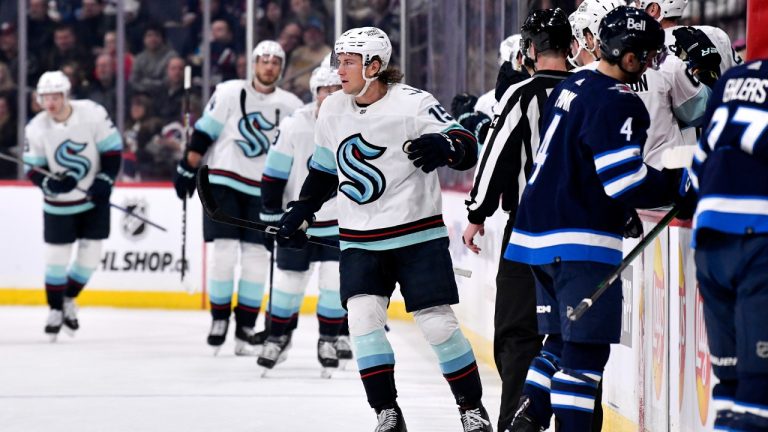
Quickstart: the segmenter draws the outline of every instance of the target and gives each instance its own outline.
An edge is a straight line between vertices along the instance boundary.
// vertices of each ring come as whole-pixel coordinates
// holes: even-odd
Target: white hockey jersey
[[[698,25],[694,27],[703,31],[712,42],[718,51],[721,57],[720,72],[723,74],[732,67],[743,63],[743,59],[733,50],[730,38],[723,30],[716,27],[702,25]],[[671,54],[674,54],[674,47],[676,39],[672,32],[681,26],[676,26],[665,29],[665,44]]]
[[[315,148],[314,143],[314,132],[316,121],[316,103],[312,102],[300,108],[282,122],[280,126],[280,133],[274,145],[269,150],[263,175],[287,181],[283,197],[283,205],[298,199],[302,185],[308,174],[308,167]],[[322,208],[315,214],[315,221],[312,227],[307,231],[309,235],[322,237],[329,236],[335,236],[339,235],[338,226],[336,196],[324,203]]]
[[[227,186],[244,193],[255,196],[260,196],[260,183],[266,155],[277,134],[280,120],[287,117],[303,104],[301,100],[290,92],[277,88],[271,94],[264,94],[257,91],[243,80],[230,80],[218,85],[207,105],[202,116],[195,124],[195,129],[205,133],[213,139],[214,143],[209,150],[207,156],[210,183]],[[244,119],[241,106],[241,91],[246,88],[245,111],[254,133],[249,132]]]
[[[337,92],[329,96],[321,106],[315,130],[315,150],[310,167],[339,176],[338,201],[341,249],[354,248],[373,250],[389,250],[448,236],[443,220],[441,194],[437,172],[425,173],[414,165],[403,150],[404,143],[427,133],[437,133],[453,129],[462,129],[430,93],[401,84],[393,84],[382,99],[366,107],[357,106],[352,96]]]
[[[26,140],[23,158],[24,162],[33,166],[44,167],[56,174],[67,172],[73,173],[78,180],[78,187],[86,191],[92,184],[96,175],[101,169],[100,154],[110,152],[121,152],[123,147],[121,136],[115,127],[106,110],[101,105],[89,100],[71,100],[72,113],[66,121],[60,123],[53,120],[49,114],[44,111],[36,115],[28,124],[25,129]],[[94,207],[93,203],[87,200],[84,192],[73,190],[67,193],[45,196],[44,211],[50,214],[74,214],[84,212]]]
[[[493,89],[479,97],[476,103],[475,107],[475,111],[480,112],[486,114],[490,118],[494,118],[494,110],[498,102],[495,98],[495,89]]]

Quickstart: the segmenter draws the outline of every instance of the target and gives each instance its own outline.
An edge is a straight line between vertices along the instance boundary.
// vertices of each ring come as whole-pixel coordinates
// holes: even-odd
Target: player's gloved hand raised
[[[466,93],[460,93],[455,96],[454,97],[451,103],[451,115],[455,118],[459,118],[461,115],[474,112],[474,108],[478,99],[476,96],[470,94]]]
[[[173,181],[178,198],[183,200],[187,196],[191,197],[194,192],[196,185],[196,181],[195,181],[197,170],[188,163],[186,154],[179,162],[175,171]]]
[[[259,213],[259,219],[268,225],[274,226],[278,226],[285,212],[283,209],[273,209],[262,207]]]
[[[623,238],[639,238],[643,233],[643,228],[642,223],[636,210],[634,209],[627,209],[625,213],[625,222],[623,234]]]
[[[413,140],[406,141],[403,146],[403,150],[407,153],[409,158],[417,168],[421,168],[425,173],[429,173],[439,167],[447,165],[451,166],[461,162],[464,156],[464,151],[462,147],[455,145],[449,136],[443,133],[429,133],[421,136]]]
[[[88,196],[91,201],[96,204],[104,204],[109,202],[109,200],[114,182],[109,176],[103,173],[98,173],[93,183],[88,190]]]
[[[60,173],[54,176],[49,176],[45,177],[41,185],[41,187],[46,195],[63,194],[72,191],[77,186],[78,182],[77,178],[71,172],[63,172],[65,173]]]
[[[679,27],[672,32],[676,39],[675,44],[675,51],[677,56],[682,60],[687,62],[691,70],[697,77],[702,82],[706,85],[712,87],[720,75],[720,68],[721,56],[714,44],[702,30],[692,27]]]
[[[300,201],[295,201],[288,204],[288,209],[281,218],[279,222],[279,229],[276,236],[277,243],[281,247],[292,249],[303,249],[309,240],[305,232],[314,220],[314,214],[310,209],[308,203]]]
[[[675,201],[675,205],[678,209],[677,218],[683,220],[689,220],[694,216],[698,200],[698,196],[691,184],[691,181],[687,169],[683,169],[682,172],[679,189]]]

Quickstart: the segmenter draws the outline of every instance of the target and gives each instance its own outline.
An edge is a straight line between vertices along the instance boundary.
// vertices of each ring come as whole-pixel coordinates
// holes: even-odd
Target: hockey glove
[[[627,209],[625,213],[625,221],[623,235],[624,238],[639,238],[643,233],[643,226],[638,214],[635,209]]]
[[[721,57],[712,41],[708,37],[702,30],[692,27],[679,27],[672,32],[676,39],[675,44],[675,51],[677,56],[682,60],[687,62],[691,70],[701,82],[712,88],[720,75],[720,69]]]
[[[78,185],[78,180],[70,172],[58,173],[55,177],[51,176],[45,177],[41,185],[43,192],[47,195],[53,195],[66,193],[72,191]]]
[[[460,93],[453,97],[451,104],[451,115],[455,118],[459,118],[461,115],[474,112],[474,108],[478,99],[476,96],[465,93]]]
[[[273,209],[262,207],[259,215],[259,219],[268,225],[274,226],[278,226],[285,212],[283,209]]]
[[[109,176],[103,173],[98,173],[93,183],[88,190],[88,196],[91,201],[96,204],[104,204],[109,202],[109,200],[114,182]]]
[[[409,158],[417,168],[421,168],[426,173],[432,172],[438,167],[447,165],[450,166],[461,162],[464,156],[463,148],[455,145],[449,136],[443,133],[428,133],[410,141],[406,141],[403,146],[403,150],[407,153]]]
[[[195,177],[196,179],[197,168],[193,168],[188,162],[185,154],[179,162],[175,171],[173,181],[178,198],[183,200],[187,196],[191,197],[194,192],[196,185]]]
[[[487,134],[491,120],[487,115],[481,112],[470,113],[464,114],[458,118],[458,120],[462,127],[473,133],[477,139],[479,143],[483,143]]]
[[[309,207],[308,203],[300,201],[290,202],[287,210],[281,218],[279,222],[279,229],[276,236],[276,241],[280,247],[291,249],[301,249],[305,247],[308,241],[306,231],[314,220],[314,216]]]
[[[697,205],[698,197],[693,187],[691,187],[691,181],[687,169],[683,169],[681,176],[678,193],[675,200],[675,204],[678,209],[678,213],[676,217],[681,220],[689,220],[694,216]]]

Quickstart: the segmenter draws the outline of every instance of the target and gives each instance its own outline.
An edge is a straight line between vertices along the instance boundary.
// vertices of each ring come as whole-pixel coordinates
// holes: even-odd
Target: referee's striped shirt
[[[470,199],[466,201],[469,213],[468,218],[471,223],[481,224],[497,210],[501,196],[502,209],[514,217],[521,195],[531,171],[534,157],[539,145],[540,116],[549,95],[553,89],[570,75],[567,71],[537,71],[531,78],[508,87],[494,111],[495,115],[480,154],[480,162],[476,169],[473,188],[470,193]]]

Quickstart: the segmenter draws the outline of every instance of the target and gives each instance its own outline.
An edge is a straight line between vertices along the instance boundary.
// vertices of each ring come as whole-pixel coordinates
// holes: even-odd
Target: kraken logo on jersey
[[[241,118],[237,125],[240,133],[247,141],[236,140],[236,143],[240,146],[246,157],[253,158],[267,153],[270,146],[270,140],[264,132],[270,131],[276,129],[275,125],[267,120],[261,112],[249,113],[246,120],[250,123],[252,127],[248,129],[245,118]]]
[[[78,154],[85,149],[86,145],[85,143],[77,143],[70,140],[66,140],[59,145],[55,152],[55,159],[58,164],[65,168],[68,172],[72,172],[78,181],[83,179],[88,173],[91,167],[91,162],[85,157]]]
[[[375,146],[365,141],[359,133],[345,139],[340,145],[337,152],[338,167],[347,179],[340,184],[339,190],[351,200],[361,205],[373,202],[382,196],[386,186],[386,182],[382,172],[368,162],[378,158],[385,152],[386,148]]]

